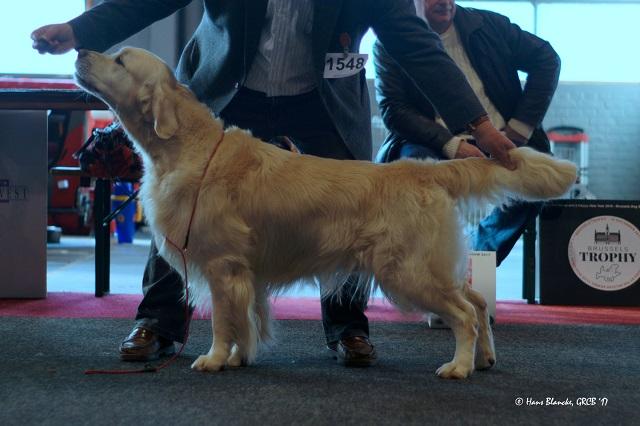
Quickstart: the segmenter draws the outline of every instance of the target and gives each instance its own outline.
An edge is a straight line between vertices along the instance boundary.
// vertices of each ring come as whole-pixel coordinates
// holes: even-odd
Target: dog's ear
[[[152,104],[152,112],[154,120],[154,128],[157,135],[162,139],[169,139],[177,132],[178,126],[174,99],[171,92],[166,85],[160,85],[155,88]]]
[[[168,86],[161,84],[154,87],[147,85],[140,91],[140,100],[143,114],[147,120],[153,121],[156,134],[162,139],[169,139],[175,134],[178,128],[175,105],[173,100],[171,91]]]

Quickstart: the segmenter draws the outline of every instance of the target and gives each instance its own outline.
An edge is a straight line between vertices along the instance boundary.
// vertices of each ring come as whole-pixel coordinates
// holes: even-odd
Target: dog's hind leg
[[[478,330],[478,338],[475,359],[475,370],[481,370],[491,368],[496,362],[496,356],[493,335],[490,323],[490,318],[486,301],[481,294],[467,285],[464,288],[464,293],[466,297],[473,305],[475,309],[479,325]]]
[[[455,285],[454,275],[444,272],[453,269],[444,264],[440,265],[439,274],[432,274],[428,267],[411,255],[400,261],[387,262],[376,276],[383,291],[402,306],[408,306],[421,312],[432,312],[437,314],[452,328],[456,341],[456,347],[454,357],[452,361],[441,366],[436,372],[441,378],[465,378],[471,374],[474,368],[474,358],[478,323],[474,306],[464,298],[461,286]]]
[[[256,300],[255,307],[257,326],[258,324],[259,340],[262,342],[268,342],[272,337],[271,324],[270,303],[266,289],[262,288],[256,290]]]
[[[430,312],[437,314],[452,328],[456,341],[456,347],[453,360],[441,366],[436,372],[440,377],[462,379],[470,375],[474,369],[474,361],[477,337],[478,320],[474,306],[464,297],[462,284],[455,263],[458,258],[456,250],[446,248],[446,243],[436,245],[446,253],[455,253],[450,256],[438,256],[430,258],[420,246],[411,247],[397,255],[382,252],[374,260],[374,273],[379,284],[384,293],[401,306],[409,307],[423,313]]]
[[[460,290],[456,289],[446,293],[438,294],[432,293],[436,300],[431,301],[429,310],[439,315],[451,328],[454,334],[456,342],[456,347],[453,360],[443,365],[437,369],[436,374],[442,378],[455,379],[460,379],[465,378],[471,374],[474,368],[474,363],[477,335],[477,329],[478,323],[474,307],[463,296]]]
[[[257,331],[254,308],[255,298],[254,290],[250,272],[241,268],[234,267],[227,270],[233,270],[233,273],[218,274],[218,279],[210,281],[211,285],[213,311],[212,316],[213,342],[210,350],[206,355],[202,355],[191,365],[194,370],[215,372],[223,368],[229,360],[234,345],[233,365],[249,364],[255,359],[257,348]]]

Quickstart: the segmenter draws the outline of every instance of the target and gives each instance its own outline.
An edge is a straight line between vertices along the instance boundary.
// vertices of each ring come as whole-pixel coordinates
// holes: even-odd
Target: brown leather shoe
[[[162,356],[172,355],[175,351],[173,341],[169,340],[158,335],[152,331],[144,328],[136,326],[128,336],[124,339],[119,348],[120,359],[124,361],[150,361],[155,360]]]
[[[327,346],[339,363],[349,367],[366,367],[375,365],[377,361],[377,354],[374,346],[367,337],[359,336],[354,336],[340,339],[338,342],[329,343]]]

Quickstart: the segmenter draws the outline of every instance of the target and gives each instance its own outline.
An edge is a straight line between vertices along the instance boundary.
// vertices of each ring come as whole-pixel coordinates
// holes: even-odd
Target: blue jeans
[[[342,141],[325,109],[321,99],[316,92],[296,96],[272,97],[247,89],[241,89],[231,102],[220,114],[226,126],[234,125],[241,128],[250,129],[255,136],[266,141],[276,136],[286,135],[294,139],[299,148],[307,154],[336,159],[354,159],[352,155]],[[182,300],[184,285],[179,274],[168,265],[157,253],[153,243],[143,278],[143,299],[138,308],[137,325],[146,327],[166,338],[183,343],[188,318],[185,314],[185,305]],[[345,337],[360,336],[369,337],[368,320],[364,313],[369,295],[368,289],[356,288],[356,277],[350,277],[338,293],[331,297],[325,297],[321,301],[323,324],[327,342],[333,342]]]

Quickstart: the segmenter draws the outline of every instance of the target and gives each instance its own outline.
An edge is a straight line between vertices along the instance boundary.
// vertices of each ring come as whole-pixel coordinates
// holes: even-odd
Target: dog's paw
[[[246,366],[247,364],[246,360],[243,357],[240,353],[240,352],[236,350],[233,353],[229,358],[226,364],[230,367],[237,367]]]
[[[207,372],[218,372],[224,368],[225,363],[217,360],[213,357],[209,355],[201,355],[195,360],[191,366],[191,369],[198,371]]]
[[[439,368],[437,369],[436,373],[440,378],[449,379],[465,379],[471,374],[472,370],[452,361],[444,364]]]
[[[477,348],[474,361],[475,361],[475,370],[485,370],[490,368],[494,366],[496,362],[496,355],[494,343],[492,334],[489,328],[489,333],[484,336],[478,339]]]
[[[486,370],[492,368],[496,363],[496,358],[495,353],[485,354],[482,351],[478,351],[475,358],[475,370]]]

